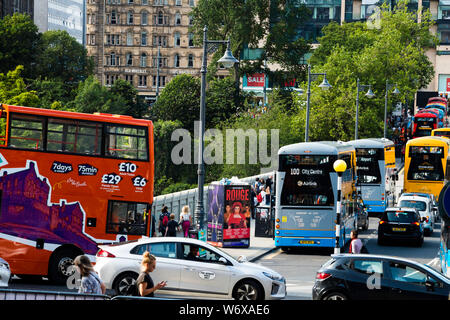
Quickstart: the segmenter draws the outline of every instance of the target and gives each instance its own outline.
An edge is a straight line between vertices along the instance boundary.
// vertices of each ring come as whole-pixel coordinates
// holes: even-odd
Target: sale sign
[[[265,83],[265,74],[263,73],[254,73],[256,74],[248,75],[247,76],[247,86],[252,87],[264,87]]]

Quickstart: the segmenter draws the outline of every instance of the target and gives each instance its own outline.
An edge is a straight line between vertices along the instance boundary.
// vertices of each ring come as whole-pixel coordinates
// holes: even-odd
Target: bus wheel
[[[49,279],[53,282],[59,284],[65,284],[68,278],[74,273],[73,264],[74,258],[83,253],[81,253],[74,250],[66,248],[67,249],[61,249],[53,253],[50,259],[49,264]]]

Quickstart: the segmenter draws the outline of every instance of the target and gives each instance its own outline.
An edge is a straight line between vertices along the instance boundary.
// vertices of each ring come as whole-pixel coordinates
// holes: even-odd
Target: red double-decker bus
[[[438,118],[436,114],[427,112],[422,112],[420,113],[419,113],[414,116],[413,129],[413,134],[412,132],[413,138],[415,138],[425,136],[431,136],[431,131],[438,128]]]
[[[59,283],[64,282],[70,274],[70,267],[76,255],[87,254],[94,262],[99,244],[131,240],[150,235],[150,212],[153,199],[154,163],[153,148],[153,126],[151,121],[124,116],[104,114],[88,114],[6,105],[2,104],[0,110],[0,256],[9,262],[12,273],[20,276],[31,275],[45,276]]]

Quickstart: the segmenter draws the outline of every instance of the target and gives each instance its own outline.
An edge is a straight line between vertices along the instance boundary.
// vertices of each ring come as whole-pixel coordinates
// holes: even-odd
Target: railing
[[[198,188],[193,188],[195,189],[191,189],[173,193],[154,197],[152,207],[152,212],[157,222],[163,206],[168,206],[169,212],[175,214],[176,220],[179,220],[180,213],[183,206],[188,205],[190,209],[191,215],[195,210],[197,199]],[[268,173],[252,176],[240,179],[238,180],[245,183],[254,184],[257,178],[266,179],[271,176],[275,176],[273,171]],[[209,209],[208,202],[208,185],[204,189],[204,209],[207,213]],[[275,183],[274,178],[272,183]]]
[[[110,296],[104,295],[85,294],[66,292],[57,292],[45,291],[27,290],[5,289],[0,289],[0,301],[5,300],[110,300]]]
[[[76,301],[74,300],[83,301],[91,301],[95,300],[99,301],[110,300],[134,300],[138,301],[153,300],[184,300],[180,298],[145,297],[127,296],[115,296],[88,294],[84,294],[72,292],[60,292],[44,291],[32,290],[10,289],[0,289],[0,301],[13,300],[33,300],[44,301],[42,300],[51,301],[49,300],[58,301]]]

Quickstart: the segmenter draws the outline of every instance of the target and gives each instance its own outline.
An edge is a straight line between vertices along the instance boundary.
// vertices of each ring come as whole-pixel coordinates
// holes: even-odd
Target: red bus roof
[[[421,112],[423,113],[418,113],[414,116],[417,117],[424,118],[426,117],[437,118],[437,115],[433,113],[425,112]]]
[[[1,104],[2,110],[9,112],[27,114],[42,116],[57,117],[62,118],[82,120],[104,122],[133,125],[138,125],[147,126],[152,123],[150,120],[140,119],[134,118],[130,116],[124,115],[107,114],[103,113],[97,113],[91,114],[58,110],[48,109],[17,106]]]

